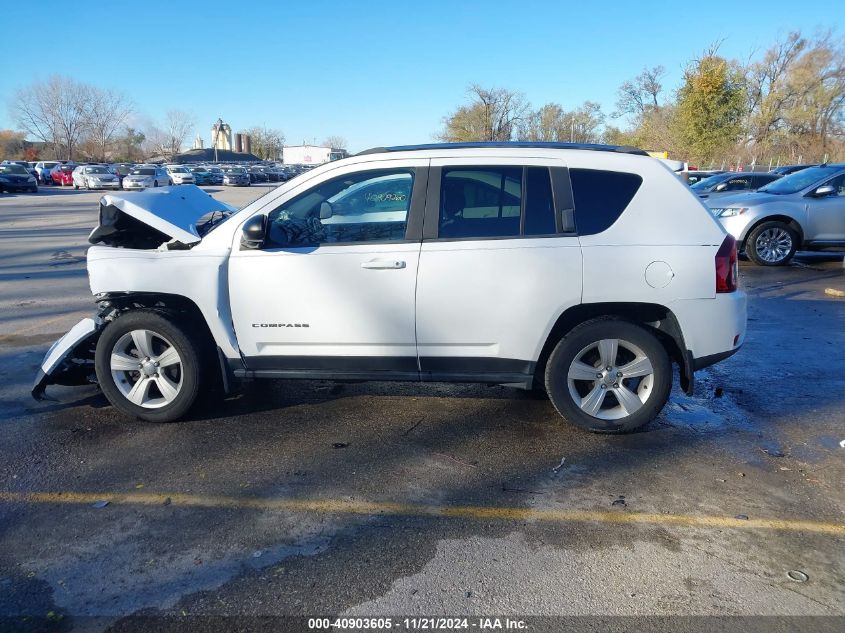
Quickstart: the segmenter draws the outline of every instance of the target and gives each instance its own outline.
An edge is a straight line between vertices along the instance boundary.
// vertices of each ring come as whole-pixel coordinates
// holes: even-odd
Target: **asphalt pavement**
[[[625,436],[594,436],[564,423],[546,400],[499,386],[383,383],[255,382],[237,397],[200,406],[187,421],[165,425],[139,422],[115,412],[95,387],[48,389],[53,401],[36,403],[27,395],[39,362],[51,342],[94,308],[83,266],[87,234],[96,222],[98,193],[48,189],[39,195],[0,195],[0,630],[154,630],[176,622],[198,631],[242,621],[276,630],[307,628],[307,620],[242,620],[261,616],[358,617],[466,616],[471,628],[483,629],[483,617],[527,619],[526,630],[562,630],[563,615],[592,630],[681,629],[684,615],[708,630],[842,630],[845,620],[845,447],[844,300],[824,295],[825,287],[845,288],[842,256],[806,254],[789,267],[770,269],[741,264],[741,282],[750,295],[747,342],[736,356],[699,374],[694,398],[675,390],[663,414],[643,431]],[[211,194],[240,207],[267,188],[216,188]],[[597,627],[594,617],[626,616]]]

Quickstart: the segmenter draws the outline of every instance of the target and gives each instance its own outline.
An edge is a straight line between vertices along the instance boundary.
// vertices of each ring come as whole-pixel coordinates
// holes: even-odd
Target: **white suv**
[[[681,386],[692,393],[694,371],[730,356],[742,345],[746,322],[746,297],[737,287],[736,245],[693,193],[662,163],[633,148],[562,144],[480,144],[384,147],[321,166],[294,179],[236,212],[194,187],[151,190],[132,196],[104,196],[88,254],[89,282],[101,308],[96,319],[85,319],[48,351],[32,393],[39,398],[48,383],[72,384],[95,379],[111,402],[123,412],[149,421],[171,421],[183,416],[205,390],[229,391],[236,380],[257,378],[482,382],[545,390],[558,411],[573,424],[597,432],[627,432],[652,420],[665,404],[672,385],[672,363],[678,364]]]

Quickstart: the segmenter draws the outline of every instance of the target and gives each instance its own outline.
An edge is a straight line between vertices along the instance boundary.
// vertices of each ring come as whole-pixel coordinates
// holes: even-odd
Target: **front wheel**
[[[586,430],[603,433],[620,433],[632,431],[646,424],[655,418],[665,405],[671,389],[672,379],[671,363],[664,347],[656,337],[644,328],[629,322],[607,318],[587,322],[575,328],[559,341],[548,360],[545,377],[546,390],[557,411],[570,422]]]
[[[766,266],[777,266],[787,264],[796,252],[799,238],[795,230],[785,223],[777,221],[770,221],[761,224],[752,230],[746,241],[745,248],[746,255],[756,264]]]
[[[197,399],[202,381],[202,360],[201,347],[179,325],[157,312],[150,310],[139,310],[126,313],[107,325],[96,346],[95,365],[98,382],[111,404],[124,413],[150,422],[172,422],[184,416]]]

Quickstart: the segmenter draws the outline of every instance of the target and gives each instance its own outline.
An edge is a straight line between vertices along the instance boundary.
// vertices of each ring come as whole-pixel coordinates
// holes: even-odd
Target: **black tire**
[[[140,309],[125,313],[106,326],[97,344],[95,355],[95,366],[98,382],[104,394],[113,406],[125,414],[151,422],[173,422],[184,416],[194,404],[205,382],[203,367],[213,366],[206,362],[203,346],[176,323],[161,313],[153,310]],[[173,401],[159,408],[146,408],[129,401],[116,385],[111,369],[111,356],[116,344],[126,334],[139,329],[148,330],[165,339],[175,347],[181,360],[181,386]]]
[[[157,180],[155,180],[154,183],[154,187],[158,187],[159,185]]]
[[[173,185],[173,181],[169,179],[168,182],[168,186],[172,186]]]
[[[551,401],[558,413],[570,422],[583,429],[599,433],[626,433],[643,426],[655,418],[665,405],[672,387],[672,369],[669,357],[661,342],[651,333],[642,327],[629,322],[611,318],[602,318],[583,323],[572,330],[559,341],[549,358],[545,374],[545,387]],[[650,383],[644,378],[623,378],[616,383],[642,392],[646,399],[633,413],[614,419],[602,419],[583,411],[571,392],[568,379],[570,366],[587,347],[605,339],[616,339],[638,347],[650,362],[652,367]],[[614,396],[608,399],[617,385],[611,384],[602,389],[604,393],[601,412],[609,413],[614,407],[621,407],[621,402]],[[602,381],[598,379],[598,373],[606,368],[596,367],[597,376],[592,386],[589,381],[576,381],[573,386],[586,392],[593,388],[600,389]],[[627,362],[625,355],[631,352],[620,345],[621,350],[617,356],[620,368]],[[644,392],[650,389],[650,395]]]
[[[799,237],[796,231],[788,225],[779,221],[770,221],[762,223],[753,229],[747,237],[745,243],[745,255],[757,265],[766,266],[779,266],[787,264],[793,257],[798,247]],[[766,239],[774,234],[784,236],[780,243],[782,253],[787,242],[789,247],[785,254],[781,257],[777,255],[765,257],[766,244],[771,243],[771,239]]]

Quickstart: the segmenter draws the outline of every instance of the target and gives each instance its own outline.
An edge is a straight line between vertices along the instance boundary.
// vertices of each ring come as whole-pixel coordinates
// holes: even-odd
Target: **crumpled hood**
[[[229,212],[237,209],[215,198],[193,185],[183,185],[178,187],[167,187],[148,189],[142,192],[134,192],[104,195],[100,201],[100,215],[99,224],[89,236],[89,242],[96,244],[103,242],[108,243],[113,236],[130,231],[137,231],[139,226],[147,225],[158,233],[187,245],[198,243],[202,239],[197,227],[200,219],[213,212]]]

